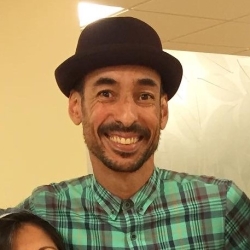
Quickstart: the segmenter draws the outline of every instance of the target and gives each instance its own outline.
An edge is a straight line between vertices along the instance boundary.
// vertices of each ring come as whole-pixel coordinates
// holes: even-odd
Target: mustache
[[[146,138],[150,138],[151,133],[149,129],[140,125],[136,123],[134,123],[127,127],[128,126],[125,126],[121,123],[111,123],[109,124],[105,124],[101,125],[98,129],[98,133],[101,134],[105,134],[111,132],[131,132],[136,133]]]

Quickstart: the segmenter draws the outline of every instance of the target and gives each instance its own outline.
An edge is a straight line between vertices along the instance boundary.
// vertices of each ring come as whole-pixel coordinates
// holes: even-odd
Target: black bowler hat
[[[171,99],[177,91],[181,81],[183,71],[180,62],[174,57],[163,51],[159,36],[153,28],[144,22],[138,19],[130,17],[112,17],[102,19],[88,25],[82,32],[79,38],[75,54],[63,62],[55,71],[55,76],[58,85],[63,94],[69,97],[70,92],[79,81],[88,73],[96,69],[110,66],[123,65],[138,65],[150,67],[155,70],[160,74],[164,91],[168,94],[168,99]]]

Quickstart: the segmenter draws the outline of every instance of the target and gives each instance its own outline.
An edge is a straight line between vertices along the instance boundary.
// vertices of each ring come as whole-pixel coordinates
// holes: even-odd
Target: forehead
[[[86,75],[84,79],[84,83],[87,87],[89,83],[94,83],[97,81],[101,78],[105,78],[114,79],[116,83],[131,82],[135,83],[139,80],[146,79],[151,79],[155,84],[160,86],[161,82],[161,78],[159,74],[154,70],[148,67],[143,66],[131,65],[123,65],[121,66],[115,66],[107,67],[95,70]]]
[[[49,235],[43,231],[44,230],[35,225],[28,223],[26,223],[19,229],[15,235],[15,237],[13,240],[13,249],[18,250],[57,250],[57,249],[54,243],[51,239]]]

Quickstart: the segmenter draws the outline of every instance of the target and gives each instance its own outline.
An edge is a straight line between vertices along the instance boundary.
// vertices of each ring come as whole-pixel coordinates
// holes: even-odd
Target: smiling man
[[[159,142],[160,130],[164,128],[166,124],[168,115],[167,104],[167,96],[161,92],[161,79],[159,74],[153,69],[143,66],[128,66],[114,66],[98,69],[88,74],[80,84],[83,89],[79,92],[72,90],[69,99],[69,112],[72,119],[75,124],[82,124],[85,141],[90,152],[90,157],[93,167],[95,177],[100,184],[114,194],[121,198],[129,198],[149,179],[154,169],[154,160],[153,155]],[[109,175],[109,179],[102,178]]]
[[[56,227],[64,237],[68,249],[181,249],[189,250],[216,249],[250,249],[250,202],[246,195],[231,181],[178,173],[157,168],[154,164],[154,153],[158,146],[161,130],[165,128],[168,118],[168,102],[178,90],[182,76],[182,66],[176,58],[163,51],[159,37],[153,28],[138,19],[130,17],[114,17],[100,20],[87,26],[81,33],[75,54],[62,63],[55,71],[56,80],[61,91],[69,100],[69,115],[76,125],[82,124],[84,140],[88,148],[94,174],[37,188],[19,207],[27,209],[42,216]]]

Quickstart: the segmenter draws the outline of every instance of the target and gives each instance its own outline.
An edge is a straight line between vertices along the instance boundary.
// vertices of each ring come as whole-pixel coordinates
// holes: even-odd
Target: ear
[[[167,95],[165,95],[161,97],[161,108],[160,127],[162,131],[165,127],[167,123],[168,119],[168,102]]]
[[[73,91],[70,93],[68,107],[68,112],[71,119],[75,125],[79,125],[82,121],[82,116],[81,101],[81,97],[79,93],[75,91]]]

